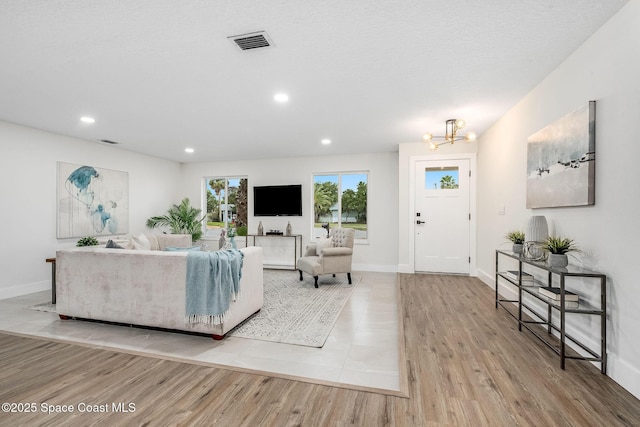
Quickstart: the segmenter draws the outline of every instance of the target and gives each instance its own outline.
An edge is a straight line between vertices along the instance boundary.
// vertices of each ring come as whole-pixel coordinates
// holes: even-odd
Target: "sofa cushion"
[[[130,241],[131,249],[142,250],[151,250],[151,244],[149,240],[145,234],[141,233],[133,237],[132,235],[132,237]]]
[[[153,250],[161,250],[158,238],[157,239],[157,235],[149,234],[145,234],[150,243],[150,249]]]
[[[156,239],[157,239],[158,249],[162,251],[167,247],[179,247],[184,248],[193,246],[191,235],[165,234],[159,234],[155,235]]]

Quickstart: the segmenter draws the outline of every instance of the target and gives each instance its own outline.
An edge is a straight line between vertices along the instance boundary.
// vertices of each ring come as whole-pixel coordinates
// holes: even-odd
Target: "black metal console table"
[[[560,356],[560,367],[565,370],[565,359],[573,359],[600,362],[602,374],[606,374],[607,357],[606,348],[606,275],[577,267],[571,265],[565,268],[551,268],[544,262],[531,260],[510,251],[496,250],[495,269],[495,306],[497,310],[500,305],[518,321],[518,328],[521,332],[523,326]],[[596,352],[566,332],[566,315],[577,314],[599,316],[600,320],[600,353]],[[576,308],[568,308],[566,298],[566,283],[568,278],[591,278],[600,282],[600,297],[599,306],[592,306],[586,301],[580,300]],[[539,293],[539,288],[543,286],[552,287],[556,275],[559,283],[559,300],[548,298]],[[517,300],[503,299],[499,294],[498,289],[500,282],[517,288]],[[507,269],[501,271],[500,262],[500,257],[509,258],[517,261],[516,278],[509,274]],[[566,340],[574,343],[591,356],[584,357],[566,355]],[[546,326],[548,336],[555,331],[559,334],[559,346],[532,325]],[[542,302],[546,307],[547,314],[538,313],[530,302],[536,300]],[[523,317],[523,307],[538,320],[529,320]],[[536,278],[531,281],[523,281],[523,273],[528,273]],[[580,295],[580,287],[575,287],[573,279],[571,291]],[[554,310],[559,313],[559,319],[553,319]],[[514,304],[517,308],[517,314],[513,313]],[[530,296],[534,299],[523,299],[523,296]]]

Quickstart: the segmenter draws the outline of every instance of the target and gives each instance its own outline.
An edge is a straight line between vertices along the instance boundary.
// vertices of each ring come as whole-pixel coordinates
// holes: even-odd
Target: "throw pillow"
[[[105,247],[107,248],[124,249],[124,247],[116,243],[112,240],[108,240]]]
[[[316,256],[320,256],[323,249],[327,248],[332,246],[332,238],[318,238],[316,244]]]
[[[153,250],[160,250],[160,248],[157,236],[152,234],[145,234],[150,243],[150,249]]]
[[[149,239],[142,233],[140,233],[140,234],[136,236],[132,236],[131,242],[133,245],[133,249],[140,250],[151,250],[151,245]]]

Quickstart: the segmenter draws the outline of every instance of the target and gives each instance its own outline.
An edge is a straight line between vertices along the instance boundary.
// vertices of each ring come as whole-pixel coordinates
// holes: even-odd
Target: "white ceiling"
[[[464,117],[468,128],[480,135],[624,5],[627,0],[360,0],[293,1],[116,0],[102,1],[70,0],[0,0],[0,119],[98,143],[101,138],[120,142],[117,147],[182,162],[396,151],[399,143],[418,141],[426,130],[442,135],[446,118]],[[266,30],[276,47],[241,52],[227,37],[261,30]],[[274,102],[273,95],[285,91],[291,99],[285,105]],[[97,119],[91,126],[78,121],[85,114]],[[334,141],[327,147],[319,142],[325,137]],[[195,154],[184,154],[185,147],[194,147]]]

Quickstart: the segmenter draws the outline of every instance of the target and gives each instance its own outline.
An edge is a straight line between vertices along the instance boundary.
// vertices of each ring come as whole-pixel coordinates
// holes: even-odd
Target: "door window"
[[[453,167],[425,168],[425,177],[424,181],[426,190],[444,190],[459,189],[459,171],[457,166]]]

